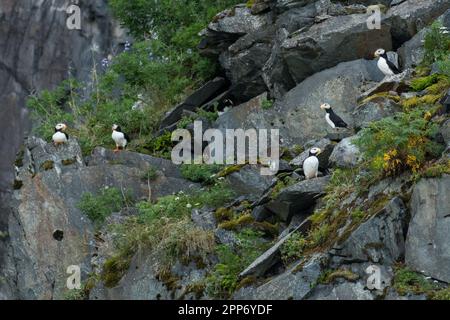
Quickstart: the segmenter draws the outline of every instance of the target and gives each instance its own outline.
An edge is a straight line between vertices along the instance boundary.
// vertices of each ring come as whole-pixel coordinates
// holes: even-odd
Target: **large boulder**
[[[266,208],[278,215],[281,220],[286,221],[290,221],[290,220],[294,214],[299,215],[303,214],[316,203],[317,199],[325,193],[325,188],[329,182],[329,177],[315,178],[317,179],[305,180],[284,189],[271,201],[265,205]]]
[[[450,175],[445,175],[440,178],[428,179],[421,180],[414,188],[411,200],[411,220],[407,235],[405,260],[407,265],[413,269],[424,273],[436,279],[450,283],[450,239],[450,221],[449,217],[450,209],[450,203],[448,200],[448,191],[450,187]]]
[[[100,283],[90,292],[89,298],[92,300],[160,300],[183,299],[192,299],[196,298],[194,293],[189,292],[188,285],[194,283],[204,280],[206,273],[205,269],[201,270],[196,267],[195,262],[184,266],[180,263],[175,264],[166,274],[161,274],[161,262],[154,253],[146,251],[140,251],[133,257],[128,270],[116,287],[109,288]]]
[[[357,227],[343,243],[335,245],[330,253],[332,256],[332,263],[336,265],[344,264],[354,262],[369,262],[377,264],[392,264],[400,260],[404,256],[405,248],[405,235],[406,217],[407,213],[406,208],[401,198],[395,197],[387,203],[385,207],[368,220]]]
[[[343,139],[334,149],[329,159],[330,165],[334,167],[345,168],[351,168],[356,166],[361,159],[361,154],[358,147],[354,144],[354,140],[358,137],[353,136],[348,138]]]
[[[382,119],[386,117],[392,116],[396,113],[402,111],[402,107],[397,103],[393,100],[386,97],[376,97],[370,99],[366,102],[358,106],[353,113],[354,123],[355,128],[360,129],[368,126],[370,122],[377,121]]]
[[[282,56],[288,67],[291,75],[298,84],[308,77],[317,72],[334,66],[341,62],[350,61],[362,58],[373,57],[373,53],[380,47],[390,50],[392,47],[390,31],[390,25],[386,24],[382,24],[381,29],[376,29],[370,30],[367,26],[367,14],[355,14],[351,15],[343,15],[331,17],[320,23],[314,25],[304,32],[299,32],[291,35],[281,46]],[[371,42],[366,42],[369,37]]]
[[[227,89],[227,82],[224,78],[218,77],[207,83],[197,90],[191,95],[182,103],[174,108],[173,110],[169,111],[161,122],[160,127],[162,129],[172,125],[181,119],[184,111],[194,111],[199,108],[203,105],[208,102]]]
[[[116,188],[125,192],[129,190],[135,200],[155,198],[190,189],[197,186],[181,178],[176,168],[168,161],[137,154],[125,152],[115,155],[107,149],[97,149],[90,161],[90,165],[86,166],[81,156],[80,148],[75,139],[71,139],[68,144],[57,148],[40,139],[32,137],[26,141],[23,153],[23,158],[19,159],[17,179],[20,179],[20,184],[14,194],[13,199],[8,202],[11,212],[8,223],[8,234],[9,246],[7,275],[9,279],[17,279],[15,286],[17,298],[24,299],[62,299],[66,293],[67,267],[74,265],[81,267],[81,278],[85,280],[92,271],[92,260],[96,254],[95,229],[88,217],[78,207],[84,193],[98,194],[99,190],[107,188]],[[158,177],[152,181],[143,178],[149,162],[159,166]]]
[[[322,255],[314,255],[309,261],[301,261],[297,263],[287,271],[273,278],[266,283],[256,288],[252,287],[244,288],[236,292],[233,298],[237,300],[300,300],[305,298],[312,290],[314,284],[315,284],[321,273],[322,265],[326,258]]]
[[[250,201],[255,201],[269,188],[272,183],[273,176],[261,175],[260,170],[262,169],[258,166],[254,165],[247,165],[239,170],[227,176],[226,178],[232,187],[232,188],[237,194],[246,196]]]
[[[406,42],[400,47],[398,51],[404,68],[411,68],[419,65],[422,61],[424,57],[425,51],[423,46],[423,42],[428,31],[429,31],[429,26],[419,31],[416,35]],[[450,9],[437,19],[442,22],[443,26],[450,28]]]
[[[450,8],[450,2],[447,0],[409,0],[392,7],[384,21],[391,26],[392,41],[394,45],[394,48],[398,48],[405,42],[411,39],[415,34],[437,18]]]
[[[368,289],[360,282],[352,283],[348,282],[344,282],[331,286],[320,286],[315,289],[313,294],[309,295],[307,300],[374,300],[374,297]]]

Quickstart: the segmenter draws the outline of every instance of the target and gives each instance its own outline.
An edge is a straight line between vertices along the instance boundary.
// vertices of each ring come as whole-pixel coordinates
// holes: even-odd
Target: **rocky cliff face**
[[[85,81],[89,88],[90,74],[94,63],[99,65],[102,58],[106,57],[119,48],[124,39],[125,34],[113,20],[108,10],[107,1],[77,1],[81,11],[81,30],[69,30],[66,26],[66,21],[70,15],[65,10],[74,2],[67,0],[41,0],[25,1],[5,0],[0,3],[0,97],[2,104],[0,111],[0,152],[2,156],[0,160],[0,191],[2,195],[9,190],[14,179],[14,169],[11,165],[14,161],[19,146],[22,142],[23,134],[30,126],[25,107],[25,96],[46,89],[51,89],[70,75]],[[1,232],[6,232],[7,210],[2,207],[0,219]],[[4,251],[0,245],[0,254]]]
[[[240,299],[424,299],[424,294],[400,296],[394,288],[397,264],[402,263],[447,287],[450,281],[448,221],[449,201],[446,192],[450,183],[448,174],[417,181],[413,175],[405,174],[380,180],[359,191],[343,179],[339,181],[346,189],[336,191],[332,211],[322,211],[325,196],[330,197],[330,172],[354,168],[361,162],[361,153],[353,143],[357,132],[371,122],[393,115],[402,109],[399,103],[401,98],[417,95],[409,87],[413,67],[423,58],[422,42],[427,26],[438,17],[450,29],[450,2],[443,0],[372,1],[368,0],[337,1],[321,0],[300,1],[264,0],[255,2],[253,6],[239,5],[219,14],[202,33],[201,51],[218,59],[231,86],[222,78],[214,79],[172,110],[162,122],[162,129],[175,129],[183,114],[191,112],[198,106],[210,111],[215,102],[222,106],[227,98],[236,103],[208,125],[213,128],[279,128],[284,151],[277,177],[260,177],[258,166],[234,167],[221,175],[237,193],[235,200],[219,209],[244,215],[247,222],[260,228],[273,225],[268,249],[239,272],[240,285],[230,297]],[[95,226],[77,206],[84,193],[112,187],[131,190],[135,199],[153,200],[182,191],[203,190],[201,185],[184,179],[178,167],[166,160],[131,152],[116,153],[97,147],[91,156],[83,158],[76,139],[59,149],[36,137],[28,137],[18,160],[14,194],[1,204],[12,213],[0,223],[0,239],[5,247],[0,275],[0,298],[45,299],[61,299],[66,293],[67,265],[80,265],[84,281],[90,282],[83,298],[96,299],[206,299],[214,297],[202,287],[218,258],[212,255],[203,267],[192,261],[178,261],[162,276],[158,257],[149,248],[138,248],[112,284],[100,276],[107,260],[115,254],[114,233],[106,226],[123,223],[138,214],[138,208],[126,207],[112,214],[102,228]],[[70,65],[75,67],[77,76],[88,80],[92,44],[98,43],[101,52],[109,52],[114,45],[115,33],[102,1],[101,6],[86,5],[86,31],[70,33],[69,42],[65,28],[21,27],[27,36],[7,53],[1,62],[7,66],[9,80],[4,82],[17,100],[26,90],[48,88],[65,76]],[[215,208],[194,208],[189,219],[197,228],[213,235],[215,242],[236,249],[240,241],[230,227],[223,224]],[[289,262],[281,260],[281,249],[297,235],[307,236],[312,229],[309,218],[314,211],[316,220],[330,219],[330,226],[315,235],[320,245]],[[390,56],[399,59],[406,72],[393,78],[384,79],[371,57],[379,46],[391,51]],[[65,21],[54,2],[43,2],[41,6],[22,7],[7,1],[3,8],[17,15],[37,9],[41,22],[51,16],[54,24],[61,26]],[[321,177],[306,181],[301,173],[302,164],[312,146],[320,147],[323,152],[319,157]],[[353,129],[337,132],[325,127],[323,111],[318,106],[327,101]],[[381,30],[367,29],[367,6],[381,2],[385,5]],[[438,140],[448,146],[437,163],[449,163],[449,121],[447,115],[442,115]],[[381,288],[368,288],[367,276],[376,265],[382,279]],[[157,178],[151,181],[141,177],[150,168],[157,168]],[[36,28],[44,28],[48,47],[36,38]],[[22,64],[15,61],[18,51],[24,59]],[[274,104],[267,108],[268,99]]]

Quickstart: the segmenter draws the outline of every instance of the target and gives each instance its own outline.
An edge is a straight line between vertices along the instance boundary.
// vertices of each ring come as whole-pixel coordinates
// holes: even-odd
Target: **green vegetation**
[[[298,232],[294,232],[286,241],[281,248],[282,259],[285,265],[286,265],[301,258],[303,251],[307,245],[307,242],[302,234]]]
[[[194,225],[190,218],[192,208],[211,207],[219,207],[232,199],[234,195],[227,185],[223,183],[216,183],[210,187],[187,194],[180,192],[179,194],[160,197],[156,203],[142,202],[136,204],[141,214],[129,218],[122,224],[111,226],[116,234],[115,243],[117,252],[104,267],[102,278],[108,282],[108,286],[115,286],[128,268],[130,259],[138,250],[150,250],[159,262],[160,274],[170,273],[170,269],[177,260],[185,263],[194,262],[198,264],[206,264],[208,255],[213,254],[215,245],[214,236],[211,231],[205,231]]]
[[[226,299],[230,297],[233,292],[241,286],[249,284],[249,279],[243,279],[241,283],[239,280],[239,274],[247,267],[271,245],[262,238],[262,233],[249,229],[243,229],[237,236],[239,241],[235,249],[225,245],[217,246],[216,253],[219,259],[219,263],[215,265],[214,269],[207,279],[207,284],[206,289],[208,294],[214,297]]]
[[[271,199],[276,199],[281,192],[283,190],[293,185],[297,182],[297,180],[289,176],[287,176],[279,178],[276,184],[272,190],[270,195]]]
[[[102,188],[97,196],[90,193],[84,193],[81,198],[80,202],[78,204],[78,208],[85,214],[98,226],[102,224],[105,220],[111,213],[120,211],[124,207],[132,204],[132,200],[131,196],[129,192],[122,192],[116,188]]]
[[[210,183],[214,181],[216,174],[222,170],[224,166],[215,164],[185,164],[181,166],[181,173],[184,178],[194,182],[206,183]]]
[[[262,109],[267,110],[272,108],[274,103],[272,100],[268,99],[263,99],[263,100],[261,104]]]
[[[339,269],[337,270],[325,270],[320,276],[317,281],[318,283],[323,284],[330,284],[334,282],[338,279],[344,279],[348,281],[353,282],[359,279],[359,276],[351,271],[352,270],[344,269]]]
[[[423,64],[428,66],[436,62],[443,61],[449,58],[450,50],[450,35],[444,32],[443,25],[441,21],[435,21],[432,25],[430,29],[426,34],[424,43],[425,53]]]
[[[405,267],[400,267],[396,270],[393,282],[393,286],[400,295],[413,294],[422,294],[427,293],[436,287],[430,282],[426,280],[424,276]]]
[[[418,108],[408,112],[398,113],[397,116],[385,118],[379,121],[371,123],[368,128],[363,129],[359,137],[355,142],[363,153],[366,162],[371,170],[389,175],[397,174],[407,169],[416,172],[424,165],[426,160],[430,157],[438,157],[443,147],[432,140],[438,129],[438,127],[434,122],[430,121],[431,116],[431,112]]]
[[[65,122],[70,126],[69,134],[79,140],[83,154],[89,154],[97,146],[112,147],[113,143],[111,136],[111,126],[115,123],[121,124],[123,130],[133,139],[128,148],[133,151],[152,154],[156,156],[169,157],[172,144],[169,136],[155,137],[161,119],[166,111],[215,75],[217,70],[217,62],[201,56],[196,48],[200,40],[198,33],[204,28],[218,12],[239,2],[235,0],[218,0],[212,1],[202,0],[173,2],[168,0],[158,1],[157,5],[152,1],[111,0],[109,4],[118,19],[138,41],[119,54],[112,57],[112,61],[100,71],[98,57],[92,51],[92,59],[95,64],[91,74],[92,84],[89,88],[90,96],[82,96],[86,84],[82,84],[73,79],[68,79],[55,89],[31,96],[27,103],[32,112],[33,117],[40,125],[35,128],[36,133],[45,139],[50,140],[56,123]],[[143,110],[132,110],[132,106],[143,92]],[[212,120],[217,114],[200,111],[199,114]]]

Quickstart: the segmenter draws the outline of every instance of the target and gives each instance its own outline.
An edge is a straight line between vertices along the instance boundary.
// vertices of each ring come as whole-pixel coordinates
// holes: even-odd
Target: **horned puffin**
[[[386,51],[383,49],[379,49],[374,54],[375,58],[379,58],[377,65],[381,72],[386,76],[392,76],[400,73],[400,71],[393,62],[389,61]]]
[[[317,178],[318,174],[319,164],[319,159],[316,157],[322,152],[320,148],[312,148],[309,153],[309,157],[303,161],[303,168],[304,174],[307,180],[315,178]]]
[[[346,128],[348,127],[347,123],[343,120],[333,111],[329,103],[325,103],[320,106],[321,109],[326,111],[326,115],[325,118],[327,122],[333,129],[340,128]]]
[[[130,141],[130,139],[128,135],[122,131],[120,126],[116,124],[115,123],[112,127],[112,131],[113,131],[112,135],[112,139],[113,139],[116,145],[116,149],[114,149],[114,152],[118,152],[126,147]]]
[[[69,135],[64,131],[67,129],[67,125],[63,123],[60,123],[55,126],[55,132],[52,138],[53,142],[56,147],[67,142],[69,138]]]

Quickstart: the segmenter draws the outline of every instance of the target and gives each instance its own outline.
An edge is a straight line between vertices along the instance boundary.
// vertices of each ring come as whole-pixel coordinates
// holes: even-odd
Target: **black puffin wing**
[[[335,125],[336,127],[340,127],[347,128],[348,126],[346,122],[336,114],[333,112],[330,116],[330,118]]]
[[[341,127],[346,128],[348,127],[348,124],[343,120],[339,117],[337,115],[337,121],[335,122],[337,127]]]
[[[127,142],[129,143],[131,140],[128,134],[124,133],[124,136]]]
[[[400,72],[398,68],[397,68],[395,64],[388,59],[386,57],[386,62],[391,70],[395,73],[393,74],[399,74]]]
[[[65,135],[67,140],[69,140],[69,136],[65,131],[64,134]]]

